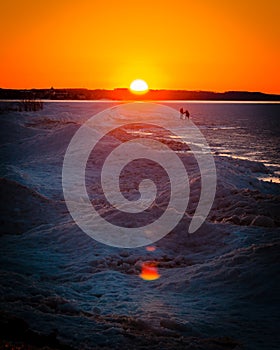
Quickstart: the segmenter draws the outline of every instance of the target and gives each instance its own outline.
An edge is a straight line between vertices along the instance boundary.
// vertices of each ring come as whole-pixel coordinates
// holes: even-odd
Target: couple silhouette
[[[183,111],[185,110],[182,108],[180,108],[180,119],[184,119],[188,118],[189,120],[190,114],[188,110]]]

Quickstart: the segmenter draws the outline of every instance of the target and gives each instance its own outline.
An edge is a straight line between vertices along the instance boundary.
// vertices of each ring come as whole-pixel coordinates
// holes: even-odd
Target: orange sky
[[[115,1],[98,0],[52,0],[43,2],[32,0],[2,0],[0,4],[0,31],[1,35],[0,56],[0,88],[29,88],[70,87],[103,88],[128,87],[132,79],[144,78],[152,89],[165,89],[208,90],[218,91],[237,90],[261,91],[280,94],[280,0],[206,0],[202,1],[174,0],[170,1],[156,0],[119,0]]]

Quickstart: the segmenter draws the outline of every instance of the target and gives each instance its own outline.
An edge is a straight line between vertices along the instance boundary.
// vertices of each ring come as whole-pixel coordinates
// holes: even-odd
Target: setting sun
[[[137,80],[132,81],[130,85],[130,90],[134,93],[140,94],[145,93],[148,91],[148,85],[144,80],[140,79],[135,79]]]

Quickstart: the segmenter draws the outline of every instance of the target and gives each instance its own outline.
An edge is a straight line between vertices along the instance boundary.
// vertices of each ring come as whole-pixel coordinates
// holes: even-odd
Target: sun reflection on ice
[[[151,281],[160,278],[160,274],[158,272],[157,263],[152,261],[146,261],[148,262],[144,262],[141,267],[142,269],[141,273],[139,276],[144,280]]]

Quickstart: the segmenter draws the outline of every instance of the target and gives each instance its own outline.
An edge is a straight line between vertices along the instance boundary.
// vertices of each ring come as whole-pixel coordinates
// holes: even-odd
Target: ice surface
[[[45,103],[45,110],[33,113],[8,112],[0,114],[2,144],[0,150],[1,160],[1,208],[0,281],[1,338],[32,344],[42,344],[51,348],[71,347],[77,349],[138,349],[277,349],[279,345],[279,208],[280,184],[259,181],[258,176],[273,175],[270,168],[246,154],[245,159],[240,158],[246,132],[253,150],[257,144],[262,160],[267,147],[265,135],[258,135],[260,125],[255,123],[256,132],[245,130],[243,114],[249,121],[255,114],[256,106],[209,106],[194,104],[193,121],[198,124],[215,153],[216,146],[226,148],[229,152],[225,157],[220,152],[214,155],[218,177],[216,198],[207,220],[195,234],[188,234],[187,229],[200,197],[201,179],[196,159],[188,148],[156,130],[141,128],[119,130],[106,138],[98,154],[89,159],[86,176],[89,197],[104,217],[120,224],[135,226],[158,217],[167,208],[170,189],[165,173],[154,163],[148,163],[144,175],[152,178],[157,186],[157,198],[145,215],[136,217],[117,214],[103,199],[95,170],[101,166],[108,150],[133,135],[148,135],[164,142],[179,155],[189,174],[190,198],[186,213],[173,231],[154,244],[155,250],[148,251],[144,247],[132,249],[119,249],[98,243],[81,231],[73,221],[64,203],[61,181],[62,161],[69,142],[82,123],[96,113],[112,105],[112,103],[61,103]],[[125,178],[120,179],[120,187],[128,199],[138,199],[137,184],[142,177],[134,169],[143,168],[144,163],[136,162],[125,168]],[[154,281],[144,281],[139,276],[144,261],[155,261],[161,277]],[[265,158],[274,164],[278,163],[274,145]],[[257,112],[266,116],[272,111],[258,106]]]

